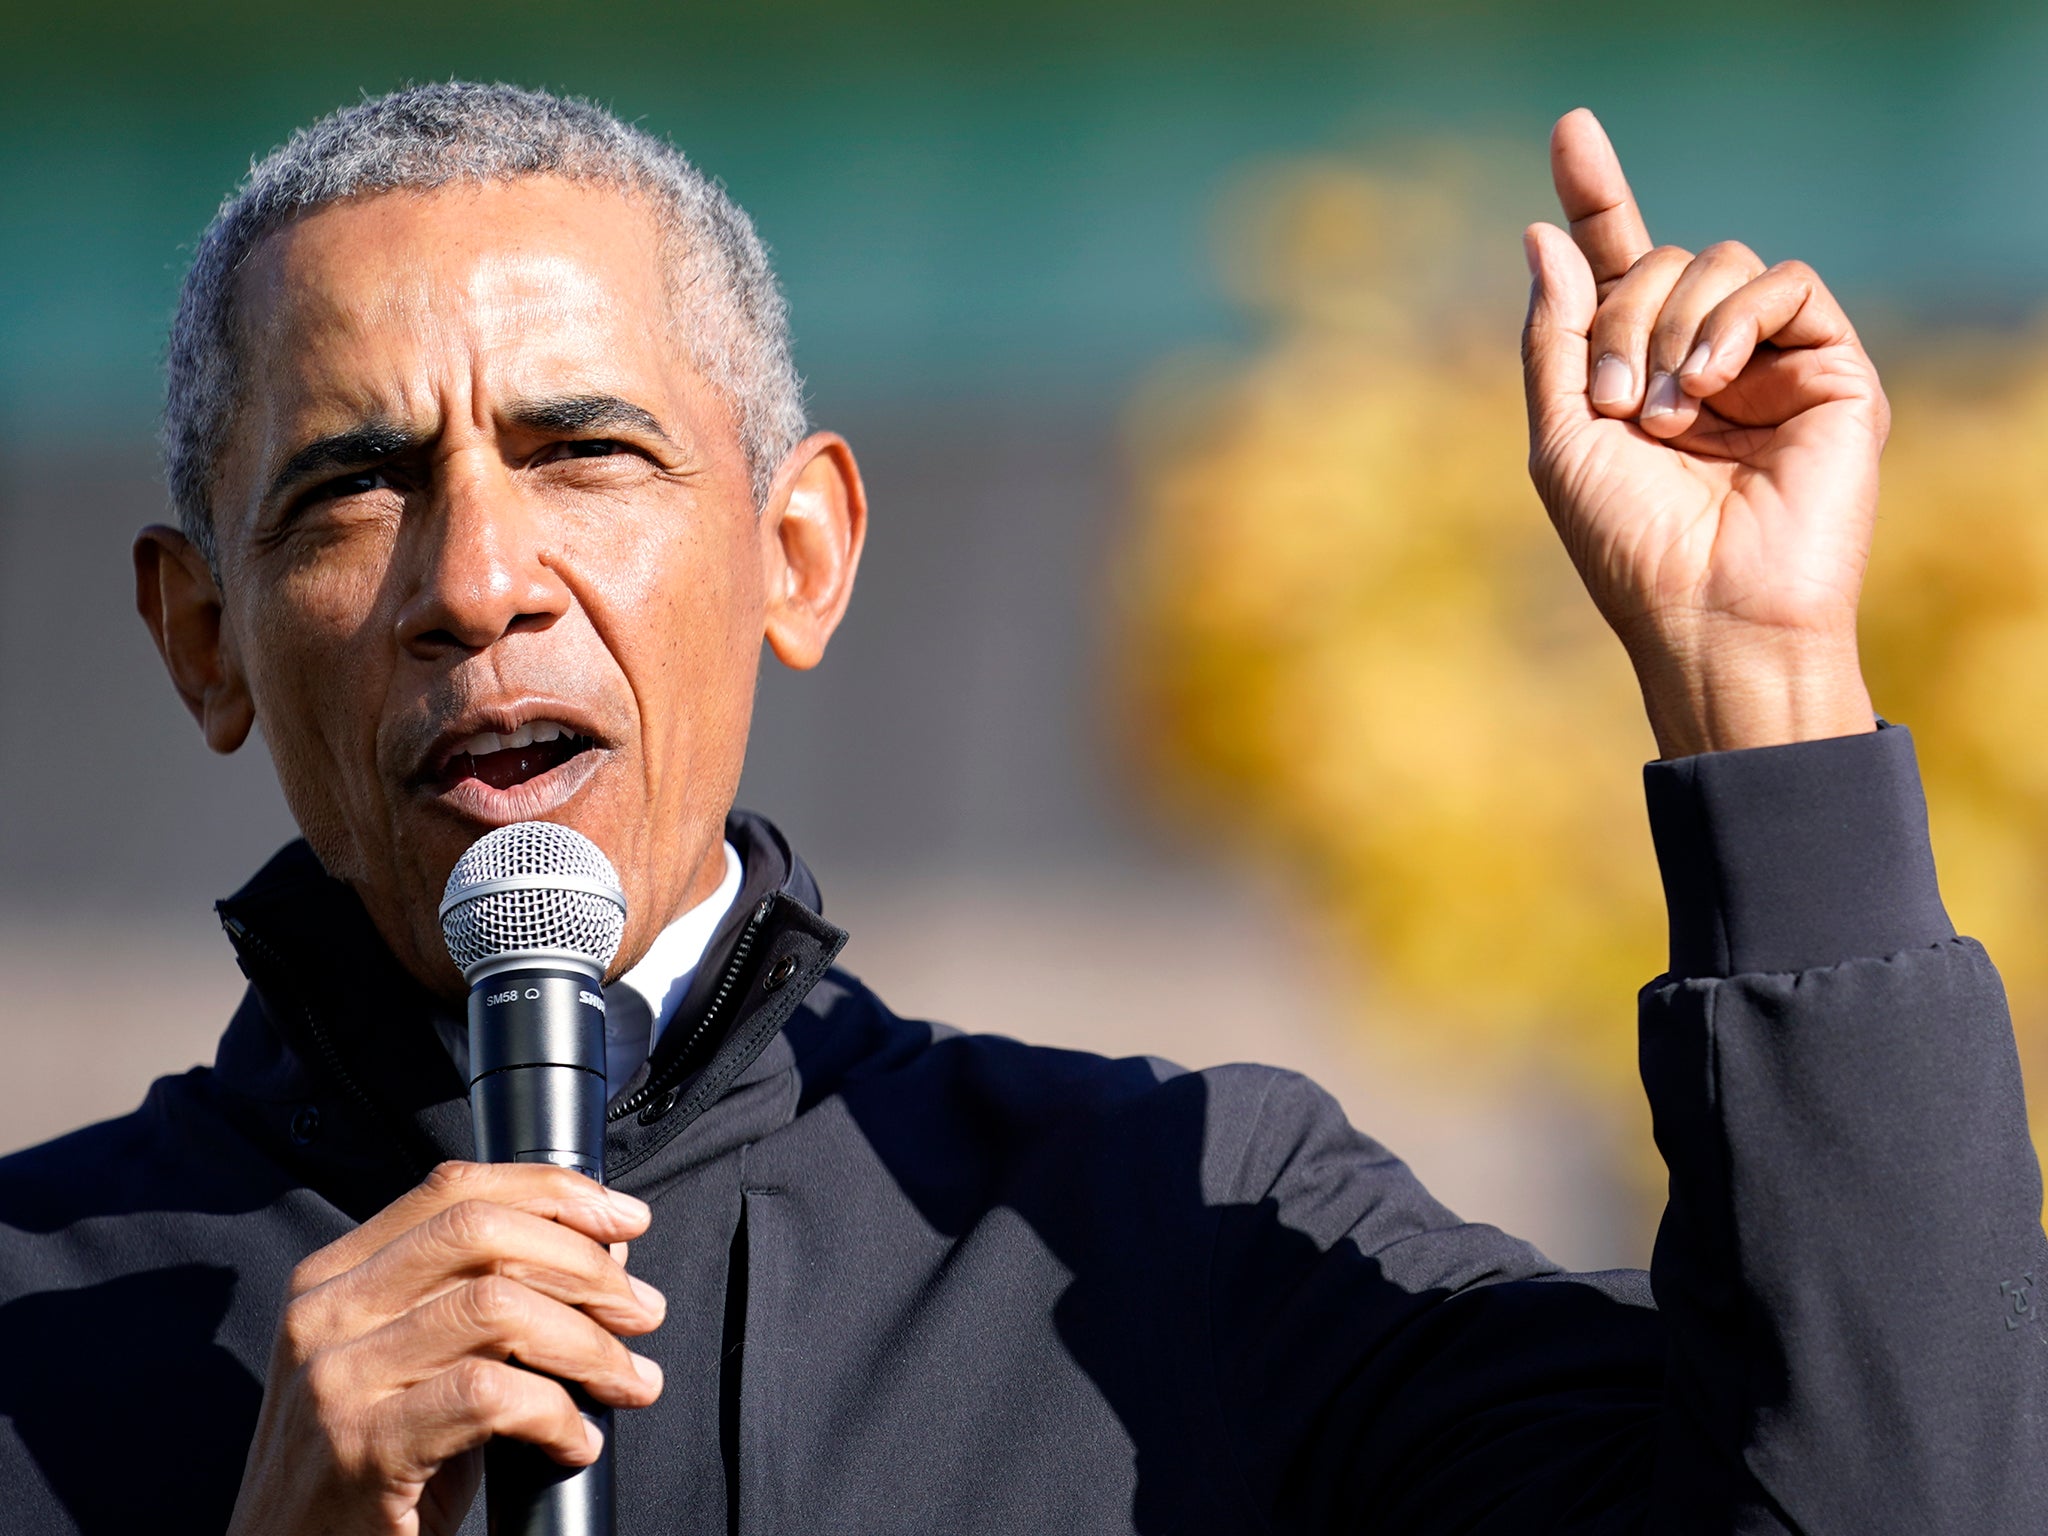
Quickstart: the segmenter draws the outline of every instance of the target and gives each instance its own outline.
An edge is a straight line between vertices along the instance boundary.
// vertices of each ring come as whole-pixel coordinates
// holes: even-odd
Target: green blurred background
[[[119,412],[129,430],[152,409],[158,339],[187,243],[251,156],[333,105],[416,78],[502,78],[595,96],[676,141],[727,182],[777,248],[819,400],[1081,392],[1110,404],[1159,350],[1230,326],[1207,256],[1217,189],[1249,159],[1436,135],[1533,140],[1564,107],[1592,103],[1610,125],[1661,228],[1682,243],[1737,225],[1763,246],[1805,252],[1854,296],[1990,319],[2030,304],[2048,276],[2048,207],[2033,189],[2048,139],[2039,81],[2048,58],[2048,10],[2020,3],[1727,3],[1702,7],[1285,0],[940,4],[478,4],[18,6],[6,22],[7,88],[0,96],[0,342],[10,417],[91,436]]]
[[[1386,352],[1388,369],[1469,365],[1503,497],[1525,497],[1512,448],[1513,307],[1494,278],[1521,222],[1548,213],[1541,141],[1559,112],[1587,103],[1609,124],[1659,239],[1694,245],[1728,235],[1820,267],[1887,355],[1991,347],[2002,370],[2047,289],[2048,10],[2015,3],[1763,4],[1191,3],[584,5],[437,3],[288,9],[253,3],[8,7],[0,31],[0,691],[15,719],[0,737],[0,970],[23,1000],[0,1023],[25,1065],[0,1105],[0,1148],[124,1106],[148,1076],[204,1056],[237,982],[205,911],[290,830],[261,758],[206,759],[127,609],[126,538],[163,507],[150,447],[163,333],[189,244],[252,158],[331,107],[410,80],[465,75],[591,95],[680,144],[748,207],[778,257],[818,418],[848,431],[868,468],[877,523],[853,618],[819,675],[765,677],[745,798],[786,822],[856,939],[849,958],[901,1006],[1043,1038],[1199,1059],[1276,1058],[1314,1071],[1470,1213],[1524,1229],[1576,1262],[1644,1257],[1637,1111],[1599,1072],[1552,1071],[1526,1039],[1482,1085],[1429,1062],[1430,1001],[1377,987],[1373,919],[1318,921],[1332,888],[1394,867],[1318,868],[1260,799],[1294,793],[1273,775],[1188,795],[1189,753],[1133,735],[1128,660],[1174,627],[1130,592],[1164,540],[1150,443],[1191,373],[1227,383],[1315,323],[1261,286],[1259,231],[1289,227],[1261,195],[1314,167],[1467,167],[1458,251],[1486,280]],[[1655,972],[1654,911],[1616,916],[1617,976]],[[1228,684],[1194,679],[1180,703],[1229,720]],[[1621,737],[1618,815],[1641,831],[1626,783],[1648,741]],[[1626,1074],[1628,997],[1619,986],[1604,1031]],[[97,1012],[59,1037],[45,1020],[90,990]],[[1397,289],[1433,252],[1365,263]],[[1440,933],[1456,933],[1455,907],[1416,906]],[[989,995],[993,966],[1038,979]]]

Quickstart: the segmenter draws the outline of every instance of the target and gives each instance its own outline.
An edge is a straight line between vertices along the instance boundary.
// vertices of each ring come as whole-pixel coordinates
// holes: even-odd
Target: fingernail
[[[656,1361],[634,1353],[631,1357],[634,1370],[645,1385],[658,1390],[661,1386],[664,1378],[662,1369]]]
[[[1632,370],[1626,360],[1613,354],[1606,354],[1599,359],[1594,371],[1590,394],[1592,401],[1599,405],[1619,405],[1627,403],[1633,395],[1633,381]]]
[[[602,1454],[604,1443],[604,1436],[601,1429],[589,1419],[585,1417],[584,1422],[588,1448],[593,1460]]]
[[[1651,377],[1641,415],[1642,419],[1647,420],[1672,413],[1677,409],[1679,402],[1679,392],[1676,379],[1669,373],[1660,372]]]
[[[635,1298],[647,1309],[658,1314],[665,1312],[665,1298],[661,1292],[640,1278],[629,1274],[627,1278]]]
[[[643,1221],[651,1219],[651,1210],[643,1201],[615,1189],[607,1189],[605,1193],[617,1211],[626,1217]]]
[[[1525,232],[1523,239],[1525,262],[1532,278],[1539,276],[1539,265],[1535,237]]]
[[[1701,342],[1686,359],[1679,370],[1680,377],[1689,377],[1704,371],[1711,357],[1711,346],[1705,342]]]

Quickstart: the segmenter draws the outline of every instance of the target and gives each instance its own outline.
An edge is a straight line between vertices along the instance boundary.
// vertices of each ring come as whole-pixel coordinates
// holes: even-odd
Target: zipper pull
[[[249,929],[239,918],[223,914],[220,919],[222,928],[229,939],[234,952],[238,968],[246,978],[252,982],[256,979],[251,967],[249,948],[252,937]]]

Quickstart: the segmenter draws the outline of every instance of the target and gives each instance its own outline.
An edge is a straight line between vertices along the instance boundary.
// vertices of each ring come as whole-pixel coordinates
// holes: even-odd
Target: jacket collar
[[[366,1216],[420,1180],[437,1161],[474,1156],[466,1085],[440,1042],[437,1026],[451,1024],[447,1008],[398,965],[350,887],[328,876],[303,840],[287,846],[217,911],[252,989],[219,1045],[215,1084],[240,1105],[245,1124],[341,1207]],[[817,882],[772,823],[750,812],[734,811],[725,827],[745,870],[740,894],[709,944],[692,986],[654,1054],[612,1103],[607,1138],[607,1174],[614,1182],[668,1146],[751,1067],[840,951],[847,935],[823,920]]]

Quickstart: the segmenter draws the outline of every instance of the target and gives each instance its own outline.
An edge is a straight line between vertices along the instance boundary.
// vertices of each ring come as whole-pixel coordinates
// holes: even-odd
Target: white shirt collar
[[[680,1007],[711,938],[737,898],[744,872],[736,849],[729,842],[724,845],[725,873],[715,892],[661,931],[637,965],[607,987],[606,1060],[609,1090],[616,1093],[649,1056],[654,1043]],[[469,1073],[469,1040],[465,1014],[436,1010],[436,1034],[466,1081]],[[632,996],[619,996],[623,988]]]
[[[657,935],[639,962],[610,985],[608,992],[627,987],[637,993],[647,1008],[651,1022],[648,1050],[652,1049],[682,1003],[713,934],[731,908],[739,892],[743,873],[740,857],[731,842],[724,843],[725,873],[718,888],[707,898],[683,914]]]

